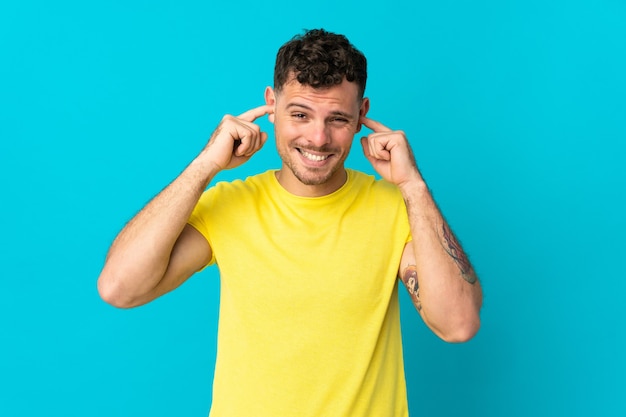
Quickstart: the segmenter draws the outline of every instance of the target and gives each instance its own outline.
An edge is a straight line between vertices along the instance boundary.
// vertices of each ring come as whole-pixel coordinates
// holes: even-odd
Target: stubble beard
[[[344,155],[342,159],[338,161],[333,161],[333,164],[328,171],[328,167],[322,167],[318,168],[314,167],[302,167],[293,159],[289,153],[285,154],[280,150],[279,155],[283,163],[302,184],[309,186],[316,186],[326,184],[342,167],[347,155]],[[300,149],[324,152],[330,151],[326,148],[317,149],[305,148]],[[294,151],[299,152],[295,147],[289,147],[288,152]],[[330,158],[338,158],[337,153],[334,153]]]

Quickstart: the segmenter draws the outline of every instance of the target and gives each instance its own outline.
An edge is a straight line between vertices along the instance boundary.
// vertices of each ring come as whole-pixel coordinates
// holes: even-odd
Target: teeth
[[[328,158],[328,155],[324,156],[318,155],[314,155],[305,151],[306,150],[301,150],[301,154],[311,161],[322,161]]]

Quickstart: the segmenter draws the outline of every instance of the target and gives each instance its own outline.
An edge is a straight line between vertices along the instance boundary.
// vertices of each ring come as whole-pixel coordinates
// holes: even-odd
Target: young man
[[[370,101],[363,96],[366,82],[366,59],[345,37],[315,29],[291,40],[278,51],[273,88],[266,88],[264,105],[237,116],[225,116],[205,147],[187,168],[127,225],[113,243],[98,282],[99,292],[107,302],[122,308],[142,305],[173,289],[206,265],[217,263],[221,277],[220,322],[211,416],[400,416],[408,414],[404,376],[397,292],[399,276],[425,322],[440,338],[454,343],[469,340],[478,330],[482,292],[474,271],[432,198],[417,167],[406,136],[366,117]],[[273,123],[277,149],[282,161],[281,168],[229,183],[219,183],[204,191],[218,172],[242,165],[264,145],[268,136],[253,122],[266,114]],[[343,166],[355,135],[364,125],[374,132],[360,141],[363,151],[382,181]]]

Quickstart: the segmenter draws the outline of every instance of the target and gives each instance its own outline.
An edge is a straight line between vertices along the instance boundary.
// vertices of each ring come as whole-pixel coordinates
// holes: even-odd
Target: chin
[[[333,180],[339,169],[339,166],[334,166],[328,171],[316,171],[309,168],[304,168],[300,170],[293,170],[295,177],[303,184],[309,186],[316,186],[323,185]]]

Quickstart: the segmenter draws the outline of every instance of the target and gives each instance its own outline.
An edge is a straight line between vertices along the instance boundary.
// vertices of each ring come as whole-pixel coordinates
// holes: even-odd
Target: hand
[[[396,185],[401,186],[415,180],[422,180],[421,176],[417,168],[416,162],[405,134],[401,131],[393,131],[380,123],[363,116],[360,120],[362,124],[373,131],[369,136],[360,138],[364,154],[379,175],[387,181]]]
[[[262,148],[268,137],[267,133],[261,131],[259,126],[253,123],[257,119],[267,114],[273,113],[273,106],[264,105],[259,107],[249,110],[236,117],[229,115],[224,116],[222,120],[212,135],[202,154],[207,159],[220,170],[234,168],[248,161],[252,155]]]

